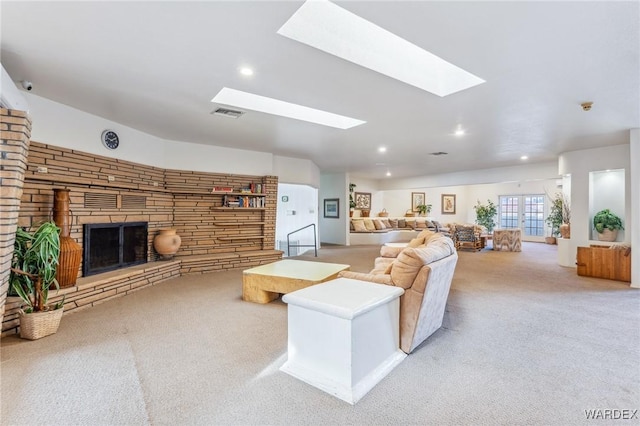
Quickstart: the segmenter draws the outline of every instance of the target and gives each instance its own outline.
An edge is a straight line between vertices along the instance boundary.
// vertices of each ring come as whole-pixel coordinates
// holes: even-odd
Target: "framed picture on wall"
[[[340,199],[337,198],[333,199],[324,199],[324,218],[339,218],[339,200]]]
[[[442,214],[456,214],[456,194],[441,194],[441,204]]]
[[[355,199],[356,209],[363,209],[367,210],[371,209],[371,193],[365,193],[355,192]]]
[[[418,206],[426,204],[425,199],[425,193],[423,192],[412,192],[411,195],[411,208],[413,212],[415,212],[419,211]]]

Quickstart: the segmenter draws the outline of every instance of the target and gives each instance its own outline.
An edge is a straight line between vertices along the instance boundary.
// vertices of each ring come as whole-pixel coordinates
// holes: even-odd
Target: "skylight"
[[[456,66],[394,34],[328,1],[310,0],[304,3],[278,31],[279,34],[406,83],[442,97],[484,83],[484,80]]]
[[[210,101],[215,103],[286,117],[318,124],[341,129],[348,129],[366,123],[366,121],[356,119],[287,102],[225,87]]]

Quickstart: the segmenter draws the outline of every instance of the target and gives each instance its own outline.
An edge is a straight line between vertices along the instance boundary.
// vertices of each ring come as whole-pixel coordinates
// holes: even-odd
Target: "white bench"
[[[405,291],[401,288],[344,278],[334,280],[308,287],[285,295],[282,300],[288,304],[288,359],[280,370],[354,405],[407,356],[399,348],[399,298]]]

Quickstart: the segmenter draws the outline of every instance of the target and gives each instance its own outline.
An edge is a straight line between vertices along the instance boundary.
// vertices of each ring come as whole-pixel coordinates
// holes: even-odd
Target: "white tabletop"
[[[403,288],[345,278],[340,278],[292,292],[283,296],[282,300],[289,304],[347,319],[352,319],[381,305],[401,296],[404,292]]]
[[[243,271],[244,274],[252,274],[273,276],[314,281],[318,281],[337,273],[350,267],[350,265],[308,261],[287,259],[249,269]]]

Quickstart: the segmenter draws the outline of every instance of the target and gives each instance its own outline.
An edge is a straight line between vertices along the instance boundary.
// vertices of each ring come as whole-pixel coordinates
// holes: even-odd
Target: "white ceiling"
[[[303,2],[13,2],[1,1],[1,61],[13,79],[33,81],[33,93],[166,139],[247,149],[312,160],[325,172],[347,172],[367,178],[383,178],[388,169],[394,178],[520,164],[520,155],[529,155],[529,162],[553,161],[560,152],[629,142],[627,129],[640,127],[640,6],[638,1],[620,2],[335,2],[340,6],[400,36],[487,81],[483,84],[442,98],[278,35],[277,31]],[[346,131],[250,111],[237,120],[209,114],[215,107],[211,100],[224,86],[365,120],[366,124]],[[240,66],[251,66],[256,72],[250,79],[237,72]],[[452,135],[458,124],[468,131],[464,138]],[[591,112],[582,111],[581,102],[594,101]],[[448,151],[448,156],[429,156],[434,151]],[[388,146],[387,154],[377,153],[378,146]]]

